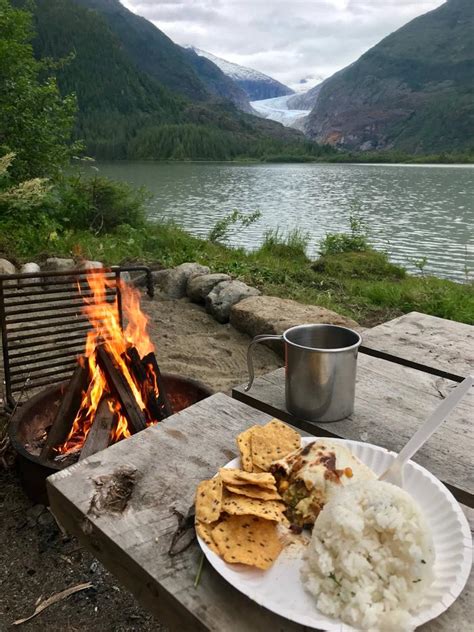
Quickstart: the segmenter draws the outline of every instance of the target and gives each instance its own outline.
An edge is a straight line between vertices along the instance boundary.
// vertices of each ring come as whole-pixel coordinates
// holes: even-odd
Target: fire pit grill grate
[[[103,272],[110,283],[106,298],[107,302],[115,303],[120,324],[123,324],[120,287],[119,281],[123,272],[142,272],[146,274],[148,295],[153,297],[153,285],[150,268],[144,266],[116,266],[109,268],[71,270],[58,272],[43,272],[24,274],[0,275],[0,317],[5,379],[6,409],[14,409],[19,392],[35,391],[39,388],[63,381],[71,376],[77,364],[77,358],[84,350],[85,338],[92,326],[83,311],[84,299],[91,296],[86,276],[92,272]]]

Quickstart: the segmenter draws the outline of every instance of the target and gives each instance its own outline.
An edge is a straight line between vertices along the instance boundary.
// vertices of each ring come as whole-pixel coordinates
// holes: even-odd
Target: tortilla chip
[[[266,501],[262,500],[229,493],[224,494],[222,505],[222,511],[232,515],[250,515],[259,517],[266,520],[281,522],[283,519],[283,512],[286,508],[285,503],[274,500]]]
[[[281,459],[291,452],[299,448],[301,444],[301,439],[299,434],[284,423],[277,420],[273,420],[267,424],[254,430],[251,436],[251,447],[252,463],[260,467],[264,470],[268,470],[273,461]]]
[[[196,512],[196,518],[199,522],[203,522],[209,524],[215,521],[219,518],[221,512],[223,487],[222,479],[219,475],[214,478],[209,480],[202,481],[197,488],[195,504]]]
[[[253,485],[270,490],[276,490],[276,481],[273,474],[265,472],[266,473],[253,473],[231,468],[220,468],[219,474],[225,484],[238,485]]]
[[[218,555],[221,555],[218,548],[212,537],[212,531],[219,523],[218,521],[208,524],[199,521],[195,521],[195,529],[197,534],[207,545],[212,551]]]
[[[230,492],[235,494],[239,494],[243,496],[262,500],[266,501],[271,500],[283,500],[278,492],[279,491],[262,488],[256,485],[237,485],[225,484],[226,489]]]
[[[256,567],[264,570],[269,568],[278,556],[282,549],[282,545],[279,539],[275,523],[252,516],[246,515],[238,516],[232,515],[220,522],[212,531],[212,537],[218,547],[220,554],[227,563],[241,563]]]
[[[251,448],[250,441],[253,429],[260,427],[256,425],[239,434],[237,438],[237,442],[241,457],[242,468],[248,472],[253,472],[253,466],[251,454]]]

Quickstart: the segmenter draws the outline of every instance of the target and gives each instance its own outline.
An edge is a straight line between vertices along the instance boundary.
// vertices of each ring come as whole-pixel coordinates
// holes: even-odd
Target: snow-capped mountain
[[[206,58],[211,61],[222,70],[222,72],[238,84],[244,90],[251,101],[266,99],[293,94],[293,90],[274,79],[258,71],[227,61],[201,49],[190,46],[198,55]]]

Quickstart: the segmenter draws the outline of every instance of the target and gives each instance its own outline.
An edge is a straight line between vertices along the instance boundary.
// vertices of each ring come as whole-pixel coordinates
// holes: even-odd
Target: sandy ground
[[[157,621],[153,620],[98,562],[73,539],[61,534],[50,512],[45,507],[31,504],[20,486],[14,470],[0,470],[0,632],[11,630],[36,630],[44,632],[149,632],[163,629]],[[150,317],[150,332],[157,349],[157,355],[161,369],[199,379],[216,391],[229,392],[232,386],[247,380],[246,353],[249,338],[227,325],[219,325],[200,307],[185,300],[165,300],[159,296],[154,299],[143,298],[143,308]],[[12,626],[12,622],[32,614],[39,598],[45,598],[65,589],[84,582],[92,582],[92,587],[52,606],[27,623],[20,626]],[[281,365],[281,360],[269,349],[262,347],[255,352],[255,365],[257,374],[269,371]]]

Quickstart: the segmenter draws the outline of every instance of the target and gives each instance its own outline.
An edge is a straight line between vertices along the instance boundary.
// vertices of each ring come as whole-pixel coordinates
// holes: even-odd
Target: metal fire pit
[[[39,457],[40,450],[39,441],[45,430],[53,421],[61,400],[62,394],[69,382],[62,382],[35,395],[17,410],[9,426],[9,432],[11,443],[18,455],[18,469],[23,486],[28,496],[36,503],[48,504],[45,481],[48,476],[64,468],[66,465],[50,460],[46,461]],[[182,377],[176,374],[162,373],[164,383],[174,414],[213,394],[211,389],[197,380]]]

